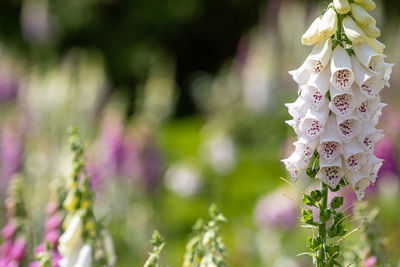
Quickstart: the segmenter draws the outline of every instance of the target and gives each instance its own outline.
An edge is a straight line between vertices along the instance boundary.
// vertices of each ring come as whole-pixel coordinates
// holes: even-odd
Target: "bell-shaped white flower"
[[[320,144],[317,150],[321,158],[322,158],[327,162],[331,162],[338,158],[342,152],[341,151],[341,146],[342,140],[338,134],[337,129],[336,119],[334,115],[330,115],[324,127],[324,131],[320,137]]]
[[[310,77],[310,72],[308,69],[308,63],[306,60],[299,68],[288,72],[292,77],[295,82],[300,85],[302,85],[306,84]]]
[[[323,70],[315,74],[311,74],[306,84],[307,86],[311,86],[316,88],[322,95],[324,95],[328,92],[330,85],[330,78],[331,74],[330,72],[330,68],[324,68]]]
[[[383,135],[383,131],[379,129],[376,129],[374,125],[371,124],[373,123],[365,123],[362,127],[361,133],[360,134],[357,138],[360,143],[363,147],[365,151],[369,153],[373,153],[378,142],[382,139]]]
[[[317,88],[312,86],[305,85],[301,87],[301,96],[310,106],[312,108],[315,110],[319,110],[323,105],[327,105],[328,104],[328,100],[325,96],[325,94],[322,94]]]
[[[62,254],[62,259],[60,259],[59,263],[60,267],[75,267],[76,262],[80,253],[81,248],[83,244],[82,240],[79,240],[79,241],[75,246],[70,253],[66,255],[64,254]]]
[[[282,161],[285,165],[285,166],[289,173],[292,177],[295,182],[303,170],[307,167],[307,163],[306,162],[297,152],[293,152],[287,159],[283,159]]]
[[[310,106],[310,105],[306,100],[301,97],[300,97],[295,101],[296,102],[284,104],[288,109],[289,114],[296,120],[299,120],[304,117],[307,111],[309,110]]]
[[[364,42],[364,43],[358,45],[356,44],[352,47],[354,51],[357,58],[361,64],[374,72],[378,73],[381,72],[384,66],[384,56],[381,54],[376,53],[368,44]]]
[[[390,87],[390,83],[389,82],[390,76],[392,72],[392,67],[395,65],[391,63],[384,63],[383,70],[383,75],[382,79],[384,83],[385,86]]]
[[[376,6],[373,0],[352,0],[356,3],[363,7],[364,9],[369,10],[374,10]]]
[[[350,16],[346,16],[343,20],[342,23],[344,31],[349,40],[352,41],[353,44],[359,44],[365,41],[366,34],[365,36],[365,34],[362,30],[354,21]]]
[[[92,247],[88,244],[84,244],[81,249],[78,256],[77,260],[74,266],[75,267],[90,267],[92,266],[92,262],[93,254]]]
[[[363,25],[374,24],[376,24],[376,22],[374,18],[361,6],[357,4],[353,3],[351,5],[351,11],[354,18],[357,22]]]
[[[378,109],[375,114],[376,115],[373,115],[371,122],[374,126],[378,124],[380,116],[382,115],[382,109],[388,104],[382,103],[380,103]]]
[[[338,45],[333,52],[331,63],[331,74],[332,72],[331,80],[331,84],[336,90],[341,91],[346,91],[350,88],[354,81],[354,75],[352,70],[352,66],[351,62],[350,57],[347,52],[344,48]]]
[[[374,38],[378,38],[381,34],[381,33],[380,29],[373,24],[370,24],[366,25],[359,25],[360,27],[364,32],[367,36],[367,37]]]
[[[357,140],[353,140],[349,143],[343,145],[343,156],[346,168],[350,170],[352,173],[356,173],[358,171],[368,162],[368,158],[367,154]]]
[[[320,158],[319,165],[320,165],[320,169],[317,174],[317,178],[332,188],[335,188],[338,184],[343,176],[344,176],[344,172],[342,168],[342,163],[340,157],[339,157],[334,160],[334,161],[330,162],[326,161],[325,160],[324,158]]]
[[[366,68],[362,66],[356,58],[352,57],[353,68],[354,70],[356,83],[360,86],[360,93],[364,96],[369,99],[376,98],[384,86],[384,79],[377,74]],[[354,90],[355,95],[358,90]],[[379,68],[382,70],[384,68]]]
[[[338,134],[342,139],[343,143],[348,143],[359,134],[360,130],[360,123],[357,117],[352,114],[350,118],[345,118],[338,116],[336,117],[337,121],[338,129]]]
[[[330,106],[326,105],[321,107],[321,109],[317,111],[312,109],[309,109],[303,119],[302,118],[299,126],[300,130],[303,134],[304,134],[305,138],[312,140],[319,136],[322,132],[323,131],[323,127],[325,124],[327,120],[329,113],[329,107]]]
[[[337,115],[340,116],[347,118],[351,115],[354,110],[356,106],[356,101],[353,94],[352,89],[348,90],[345,92],[336,90],[333,86],[330,90],[330,95],[332,100],[330,101],[329,106],[332,112]]]
[[[331,58],[332,54],[332,42],[331,38],[328,38],[328,39],[320,41],[319,43],[315,45],[315,46],[308,57],[305,62],[307,63],[307,68],[312,71],[311,72],[315,74],[321,72],[328,64]]]
[[[82,236],[83,229],[83,225],[81,217],[79,214],[75,214],[72,218],[67,227],[64,233],[60,236],[58,249],[62,255],[63,256],[67,256],[71,254],[72,252],[77,246],[81,240]]]
[[[339,14],[346,14],[351,11],[351,7],[348,0],[333,0],[333,3],[334,7]]]
[[[380,169],[383,164],[383,159],[380,159],[375,156],[376,155],[371,154],[370,156],[369,154],[369,159],[368,163],[371,167],[371,175],[370,173],[371,182],[374,183],[376,182],[376,179],[378,175],[378,173]]]
[[[358,200],[360,200],[364,197],[366,188],[370,185],[370,176],[371,172],[370,168],[368,164],[367,164],[356,173],[355,174],[345,169],[345,176],[349,184],[351,185],[355,192]]]
[[[354,90],[354,96],[356,100],[357,98],[357,106],[355,110],[357,115],[360,120],[360,121],[367,122],[371,120],[374,114],[375,114],[379,107],[380,100],[377,96],[377,98],[369,99],[362,95],[359,90]]]
[[[320,17],[317,17],[309,27],[305,33],[303,35],[301,39],[303,45],[313,45],[318,42],[319,42],[320,38],[321,38],[319,32],[319,26],[321,19]]]
[[[375,38],[372,38],[366,37],[366,42],[375,52],[379,54],[383,54],[383,52],[386,47],[383,43],[379,41]]]
[[[111,236],[108,231],[103,231],[102,233],[104,244],[106,254],[108,261],[108,266],[111,266],[109,267],[115,266],[115,265],[117,258],[115,252],[114,244]]]
[[[334,9],[332,8],[328,8],[328,9],[323,15],[319,24],[319,32],[321,37],[324,38],[328,38],[332,36],[336,32],[337,28],[337,15]]]
[[[299,156],[303,158],[306,163],[308,164],[313,155],[315,149],[317,148],[319,141],[318,139],[315,139],[311,141],[305,138],[301,137],[299,137],[299,139],[295,142],[292,144],[294,145]]]

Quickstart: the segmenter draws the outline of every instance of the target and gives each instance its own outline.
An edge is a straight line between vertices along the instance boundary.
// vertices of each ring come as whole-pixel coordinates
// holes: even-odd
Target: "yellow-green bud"
[[[380,29],[378,28],[373,24],[370,24],[366,25],[359,25],[360,27],[365,33],[368,37],[372,38],[376,38],[380,36],[381,34]]]
[[[319,24],[319,33],[322,39],[323,38],[328,38],[334,34],[336,32],[337,28],[337,14],[333,8],[329,8],[323,15]]]
[[[376,23],[375,19],[361,6],[353,3],[351,5],[351,11],[354,18],[358,23],[365,25],[372,24],[376,24]]]
[[[333,3],[334,7],[339,14],[348,14],[346,13],[350,12],[351,8],[348,0],[333,0]]]
[[[320,39],[319,29],[319,25],[321,21],[321,17],[317,17],[309,27],[305,33],[303,35],[301,39],[302,44],[307,45],[312,45],[319,41]]]
[[[371,38],[367,37],[366,40],[367,44],[377,53],[379,54],[383,54],[383,52],[386,46],[381,42],[379,41],[375,38]]]
[[[356,44],[359,44],[366,40],[364,39],[366,38],[365,34],[362,30],[354,21],[350,16],[346,16],[343,20],[342,22],[344,31],[349,40]]]
[[[361,6],[367,10],[374,10],[376,6],[373,0],[353,0],[353,1]]]

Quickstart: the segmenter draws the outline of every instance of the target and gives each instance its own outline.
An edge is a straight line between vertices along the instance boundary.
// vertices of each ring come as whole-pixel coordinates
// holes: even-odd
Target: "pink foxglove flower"
[[[310,165],[313,158],[317,152],[319,159],[319,168],[316,177],[334,189],[344,177],[355,191],[358,199],[363,199],[365,190],[370,184],[375,182],[379,169],[382,165],[382,160],[373,155],[377,144],[383,136],[382,130],[375,128],[386,104],[381,103],[379,95],[384,86],[389,86],[389,80],[393,64],[385,63],[384,45],[367,39],[375,39],[380,35],[380,31],[375,25],[375,20],[366,10],[374,9],[368,1],[354,1],[349,5],[348,1],[339,0],[334,2],[319,20],[314,21],[303,37],[303,43],[308,45],[315,44],[314,48],[300,68],[290,72],[299,89],[299,98],[294,102],[286,105],[290,114],[293,119],[286,122],[294,129],[298,139],[294,144],[295,149],[293,153],[282,161],[295,181]],[[344,42],[341,36],[334,36],[337,27],[338,15],[343,27],[344,33],[349,41]],[[319,30],[318,34],[314,31],[317,23]]]

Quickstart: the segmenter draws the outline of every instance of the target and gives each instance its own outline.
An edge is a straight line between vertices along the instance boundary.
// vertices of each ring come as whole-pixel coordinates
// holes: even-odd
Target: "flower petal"
[[[295,182],[301,173],[307,166],[307,164],[304,160],[304,159],[300,157],[300,156],[297,152],[293,152],[287,159],[282,160],[282,161],[285,165],[285,166],[289,173],[292,177]]]
[[[356,56],[360,63],[370,70],[378,73],[382,70],[384,63],[384,55],[376,53],[366,42],[359,44],[354,44],[352,47],[354,51]]]
[[[332,188],[335,188],[338,184],[343,176],[344,176],[344,172],[342,168],[342,164],[339,156],[337,159],[332,162],[327,162],[322,158],[320,158],[320,169],[317,174],[317,178]]]
[[[331,58],[332,52],[332,42],[331,38],[328,38],[327,40],[319,42],[314,48],[306,60],[307,64],[307,68],[313,73],[315,74],[321,72],[328,64]]]
[[[347,169],[349,169],[352,173],[356,173],[363,166],[368,162],[368,157],[361,145],[355,140],[351,142],[343,145],[343,157],[345,161],[345,165]]]
[[[344,93],[335,89],[332,87],[330,90],[331,99],[332,99],[330,103],[329,102],[329,106],[332,112],[339,116],[346,117],[346,118],[350,116],[354,110],[356,106],[355,100],[351,89]]]
[[[336,90],[345,92],[350,88],[354,81],[354,75],[352,70],[352,66],[350,58],[346,50],[340,46],[337,46],[333,52],[331,63],[331,71],[332,75],[330,80],[331,84]]]

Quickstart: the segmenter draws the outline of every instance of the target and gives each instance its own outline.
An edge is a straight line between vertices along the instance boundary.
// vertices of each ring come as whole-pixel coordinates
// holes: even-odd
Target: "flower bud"
[[[358,23],[365,25],[372,24],[376,24],[376,22],[374,18],[362,7],[359,5],[352,3],[351,6],[351,11],[354,18]]]
[[[380,54],[382,54],[386,46],[381,42],[379,41],[375,38],[371,38],[367,37],[366,40],[367,44],[377,53]]]
[[[367,10],[371,10],[375,9],[376,6],[374,2],[372,1],[374,0],[353,0],[353,1],[361,6],[365,9]]]
[[[365,41],[365,34],[362,30],[354,21],[350,16],[346,16],[343,20],[343,25],[344,31],[346,35],[350,41],[356,44],[359,44]]]
[[[83,230],[83,226],[81,216],[79,215],[74,215],[74,217],[73,217],[68,225],[66,230],[59,239],[59,244],[58,248],[62,255],[65,256],[69,255],[74,249],[81,239]]]
[[[336,10],[339,14],[347,14],[351,9],[350,5],[348,1],[349,0],[333,0],[333,4]]]
[[[322,39],[323,38],[328,38],[334,34],[336,32],[337,28],[337,15],[334,9],[333,8],[329,8],[323,15],[319,25],[319,33]]]
[[[319,29],[320,21],[321,21],[320,17],[317,17],[309,27],[305,33],[303,35],[301,39],[302,44],[307,45],[312,45],[319,41],[320,39]]]
[[[364,25],[360,24],[360,28],[365,32],[368,37],[375,38],[379,37],[381,34],[380,29],[378,28],[373,24]]]

